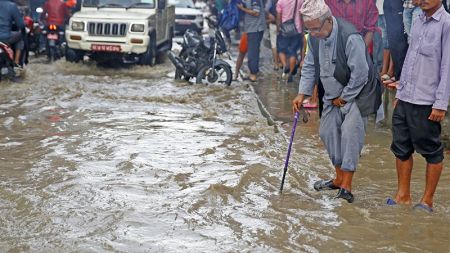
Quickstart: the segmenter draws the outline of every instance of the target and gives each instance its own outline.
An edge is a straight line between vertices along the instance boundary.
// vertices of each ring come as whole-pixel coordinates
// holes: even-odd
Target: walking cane
[[[299,116],[299,112],[297,111],[295,114],[294,123],[292,129],[288,151],[285,163],[283,175],[281,183],[280,191],[280,195],[282,193],[285,179],[289,162],[290,155],[293,141],[297,124]]]

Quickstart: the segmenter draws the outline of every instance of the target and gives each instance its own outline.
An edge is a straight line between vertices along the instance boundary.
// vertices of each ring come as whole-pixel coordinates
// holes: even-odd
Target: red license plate
[[[56,34],[47,34],[47,39],[52,40],[58,40],[58,35]]]
[[[94,51],[112,52],[121,52],[121,47],[118,45],[106,45],[96,44],[92,44],[91,46],[91,50]]]

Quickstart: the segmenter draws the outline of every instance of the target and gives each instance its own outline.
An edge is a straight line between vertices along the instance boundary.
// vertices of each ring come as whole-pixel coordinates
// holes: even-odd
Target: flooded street
[[[195,85],[173,81],[173,67],[168,63],[151,68],[138,66],[127,69],[103,69],[91,64],[71,64],[62,60],[51,65],[38,62],[29,65],[24,82],[0,84],[0,252],[348,252],[450,252],[450,178],[448,153],[444,165],[444,169],[435,197],[435,213],[431,215],[411,210],[410,206],[387,207],[385,199],[395,193],[397,181],[393,156],[389,150],[391,137],[389,129],[370,127],[359,170],[354,179],[355,203],[351,204],[334,199],[335,192],[317,193],[311,187],[318,178],[328,178],[333,172],[327,154],[318,136],[318,116],[312,111],[309,124],[299,124],[284,193],[278,193],[290,130],[290,91],[296,87],[277,83],[273,77],[262,86],[261,100],[279,105],[279,110],[271,111],[276,121],[273,126],[262,114],[255,93],[246,83],[232,83],[231,87]],[[416,156],[412,182],[413,202],[419,202],[424,186],[425,164],[421,157]]]

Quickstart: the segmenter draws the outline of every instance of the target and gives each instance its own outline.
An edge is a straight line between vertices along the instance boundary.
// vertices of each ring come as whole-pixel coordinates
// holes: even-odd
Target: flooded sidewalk
[[[450,159],[450,151],[446,149],[446,157],[444,161],[444,168],[435,197],[435,213],[430,215],[411,210],[413,206],[386,206],[386,199],[395,193],[397,185],[397,178],[395,166],[395,158],[389,149],[392,138],[388,118],[383,124],[375,125],[375,118],[370,119],[364,148],[361,156],[360,165],[353,179],[353,192],[356,198],[355,203],[349,204],[332,199],[335,192],[321,193],[315,192],[312,186],[314,181],[320,178],[331,178],[334,174],[334,169],[328,159],[325,148],[320,140],[318,132],[320,119],[316,108],[310,111],[310,121],[305,124],[299,121],[293,147],[292,155],[284,193],[280,197],[282,206],[297,205],[305,197],[298,193],[299,190],[304,191],[308,197],[321,200],[317,211],[324,217],[331,215],[336,219],[333,224],[318,217],[302,229],[329,230],[326,234],[332,237],[327,242],[315,248],[322,252],[360,252],[364,251],[401,252],[449,252],[450,244],[440,233],[450,234],[450,211],[450,188],[447,183],[450,179]],[[281,71],[272,71],[271,52],[265,49],[262,54],[263,73],[258,82],[251,84],[258,97],[263,113],[272,124],[279,126],[285,137],[286,152],[293,122],[292,101],[298,93],[298,77],[291,85],[281,78]],[[425,182],[425,161],[420,155],[414,154],[414,167],[411,187],[413,203],[417,203],[422,195]],[[393,99],[395,93],[387,92],[384,99]],[[390,104],[386,103],[387,111],[386,117],[391,117]],[[280,160],[279,173],[281,178],[283,167]],[[442,126],[445,134],[448,130],[447,123]],[[305,242],[305,238],[297,240]],[[298,194],[297,199],[292,196]]]

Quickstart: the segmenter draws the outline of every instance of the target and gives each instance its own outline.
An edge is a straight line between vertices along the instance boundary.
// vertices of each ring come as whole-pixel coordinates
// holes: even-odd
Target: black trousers
[[[399,100],[394,110],[392,120],[392,132],[393,140],[391,146],[391,150],[397,158],[403,161],[408,160],[415,151],[420,154],[426,159],[427,163],[436,164],[442,162],[444,158],[444,147],[440,139],[441,133],[441,123],[429,120],[428,118],[432,110],[432,105],[419,105],[413,104]]]

